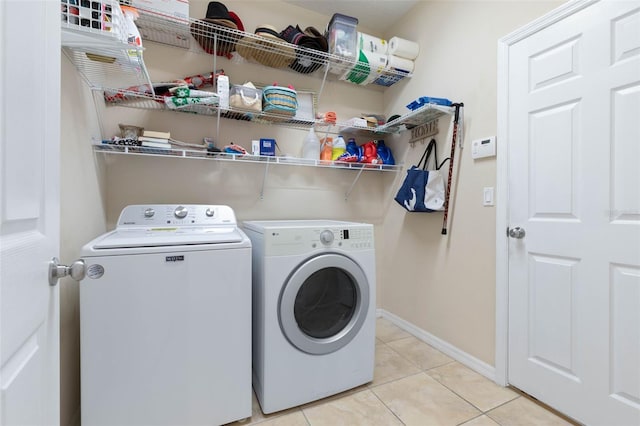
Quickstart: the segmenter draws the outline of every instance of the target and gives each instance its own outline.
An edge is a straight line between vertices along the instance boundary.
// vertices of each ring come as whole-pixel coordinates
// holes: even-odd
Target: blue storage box
[[[421,97],[408,104],[406,107],[411,110],[415,110],[426,104],[433,104],[445,106],[451,106],[452,102],[445,98],[425,97]]]
[[[260,155],[269,156],[275,156],[275,151],[276,141],[275,139],[271,139],[261,138],[260,141]]]

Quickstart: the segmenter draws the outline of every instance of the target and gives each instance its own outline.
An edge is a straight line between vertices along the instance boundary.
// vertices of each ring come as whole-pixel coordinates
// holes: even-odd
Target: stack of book
[[[138,142],[139,140],[141,146],[146,147],[164,149],[171,149],[171,145],[169,142],[170,136],[170,132],[165,132],[145,130],[143,133],[143,135],[138,137]]]

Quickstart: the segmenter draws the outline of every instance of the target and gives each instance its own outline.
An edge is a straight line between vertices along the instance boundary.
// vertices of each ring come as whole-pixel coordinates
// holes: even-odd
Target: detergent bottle
[[[333,138],[328,136],[325,138],[323,138],[323,141],[320,156],[320,160],[324,162],[332,162]]]
[[[333,145],[332,152],[332,158],[330,158],[334,161],[338,159],[346,150],[346,144],[342,136],[340,135],[339,135]]]
[[[305,138],[303,146],[302,155],[303,158],[308,159],[318,160],[320,157],[320,142],[315,132],[313,127],[311,127],[310,130]]]

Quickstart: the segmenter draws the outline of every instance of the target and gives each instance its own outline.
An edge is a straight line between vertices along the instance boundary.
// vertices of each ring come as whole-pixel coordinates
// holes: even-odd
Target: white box
[[[191,39],[189,24],[189,4],[188,0],[123,0],[121,4],[128,4],[138,9],[140,15],[135,22],[141,34],[142,39],[157,42],[184,48],[189,48]]]
[[[148,12],[152,14],[178,19],[183,21],[187,21],[189,17],[189,0],[121,0],[121,5],[129,5],[140,9],[146,13]]]
[[[353,117],[345,122],[344,124],[348,126],[361,127],[367,127],[367,123],[366,119],[357,117]]]
[[[229,110],[229,80],[228,76],[224,75],[219,75],[217,78],[217,93],[219,97],[219,107],[222,109]]]

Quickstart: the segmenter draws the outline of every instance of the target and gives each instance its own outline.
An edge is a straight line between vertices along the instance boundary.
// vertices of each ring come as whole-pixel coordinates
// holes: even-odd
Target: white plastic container
[[[319,160],[320,156],[320,143],[319,139],[315,133],[314,129],[315,128],[311,127],[305,138],[302,151],[302,158],[308,159]]]
[[[339,135],[333,145],[332,152],[332,160],[334,161],[338,159],[346,150],[346,144],[343,137]]]

